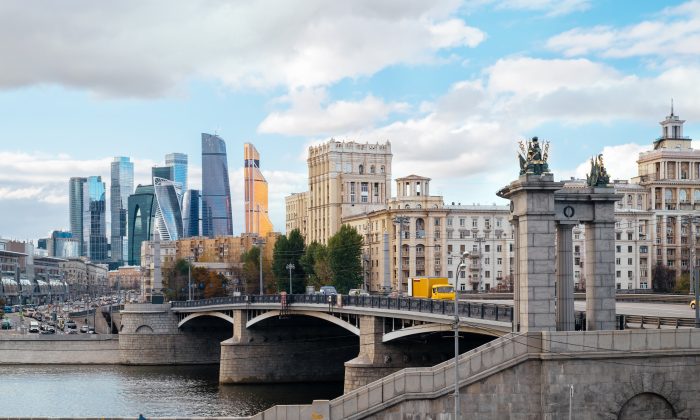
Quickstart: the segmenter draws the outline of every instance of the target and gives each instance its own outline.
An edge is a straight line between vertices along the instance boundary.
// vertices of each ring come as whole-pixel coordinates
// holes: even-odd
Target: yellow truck
[[[416,277],[414,278],[410,278],[408,284],[408,296],[419,298],[440,299],[445,299],[454,300],[455,296],[454,286],[450,285],[446,277]]]

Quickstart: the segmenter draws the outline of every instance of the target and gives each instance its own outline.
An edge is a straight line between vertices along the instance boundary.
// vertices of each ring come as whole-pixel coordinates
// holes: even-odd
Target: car
[[[337,291],[335,287],[333,286],[321,286],[319,292],[320,294],[325,295],[337,295]]]
[[[36,321],[31,321],[30,323],[29,332],[32,333],[38,333],[40,332],[39,323]]]
[[[367,296],[371,295],[366,291],[361,289],[350,289],[348,293],[348,295],[353,296]]]
[[[75,321],[71,320],[69,320],[65,322],[65,327],[73,330],[77,328]]]
[[[86,325],[82,325],[80,329],[80,332],[83,333],[87,333],[89,331],[89,327]]]
[[[88,332],[86,333],[91,334],[96,334],[94,327],[89,327]]]
[[[65,332],[67,334],[77,334],[77,330],[75,329],[66,329]]]
[[[6,318],[4,319],[2,319],[1,326],[2,330],[9,329],[7,330],[12,329],[12,324],[10,320]]]

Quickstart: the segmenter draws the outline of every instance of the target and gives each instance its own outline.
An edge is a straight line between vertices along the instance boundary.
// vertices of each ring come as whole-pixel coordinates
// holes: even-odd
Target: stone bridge
[[[406,367],[431,366],[453,357],[454,301],[374,296],[264,295],[217,298],[159,305],[145,304],[127,304],[121,314],[120,351],[122,362],[128,364],[169,364],[220,363],[220,383],[256,383],[324,381],[345,379],[345,390],[351,390]],[[486,303],[460,302],[457,307],[460,320],[460,349],[464,352],[510,332],[513,314],[511,306]]]

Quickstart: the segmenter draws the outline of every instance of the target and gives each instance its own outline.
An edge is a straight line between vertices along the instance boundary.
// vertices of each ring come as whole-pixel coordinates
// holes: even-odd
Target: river
[[[142,413],[145,417],[232,416],[249,416],[277,404],[309,404],[315,399],[332,399],[342,394],[343,382],[314,384],[232,385],[218,385],[218,366],[147,366],[25,365],[2,365],[0,369],[0,409],[3,417],[137,417]]]

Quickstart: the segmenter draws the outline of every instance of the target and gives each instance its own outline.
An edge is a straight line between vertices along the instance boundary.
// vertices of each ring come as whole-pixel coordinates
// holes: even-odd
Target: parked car
[[[348,295],[353,296],[367,296],[371,295],[366,291],[361,289],[350,289],[348,293]]]
[[[67,334],[77,334],[77,330],[75,329],[66,329],[65,332]]]
[[[73,330],[77,328],[75,321],[71,320],[69,320],[65,322],[65,327],[69,329],[73,329]]]
[[[88,332],[86,333],[91,334],[96,334],[94,327],[89,327]]]
[[[4,319],[2,319],[1,326],[2,330],[9,329],[7,330],[12,329],[12,324],[10,320],[6,318]]]
[[[337,295],[337,291],[335,287],[333,286],[321,286],[319,292],[320,294],[325,295]]]
[[[31,321],[30,323],[29,332],[32,333],[38,333],[40,332],[39,323],[36,321]]]
[[[89,327],[86,325],[82,325],[80,329],[80,332],[83,333],[87,333],[89,331]]]

